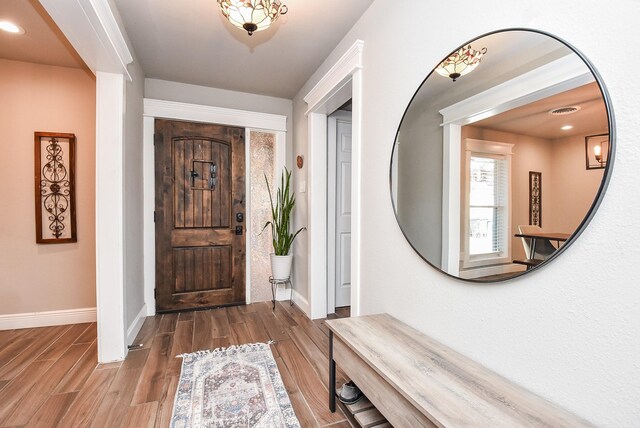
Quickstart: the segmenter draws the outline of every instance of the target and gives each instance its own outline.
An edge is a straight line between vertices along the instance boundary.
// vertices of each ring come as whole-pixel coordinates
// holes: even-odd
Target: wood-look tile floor
[[[174,356],[187,352],[245,343],[275,341],[272,350],[296,414],[302,427],[351,427],[342,412],[330,413],[328,409],[328,329],[322,320],[310,321],[298,308],[287,303],[278,303],[272,312],[270,301],[243,306],[160,315],[147,318],[136,340],[143,348],[131,351],[123,362],[97,366],[96,323],[91,323],[17,330],[0,331],[0,427],[167,427],[170,420],[175,392],[181,369],[181,359]],[[328,318],[348,316],[347,308]],[[338,371],[337,382],[344,382],[344,376]]]

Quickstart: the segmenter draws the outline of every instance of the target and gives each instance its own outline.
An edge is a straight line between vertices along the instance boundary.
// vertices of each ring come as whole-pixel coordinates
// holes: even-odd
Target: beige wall
[[[513,237],[517,232],[517,225],[529,225],[529,171],[541,172],[543,188],[542,195],[542,224],[544,229],[552,231],[546,227],[550,218],[554,217],[555,208],[553,204],[552,191],[556,181],[553,175],[552,160],[552,144],[549,140],[523,135],[503,132],[469,126],[463,126],[462,131],[462,137],[513,144],[512,169],[511,173],[512,187],[511,191],[512,199],[511,230],[512,240],[511,244],[512,252],[512,259],[525,259],[524,248],[520,239]]]
[[[603,176],[604,169],[585,170],[584,135],[577,135],[560,139],[550,140],[480,128],[465,126],[462,130],[462,137],[509,143],[514,144],[512,162],[512,235],[517,233],[517,225],[529,225],[529,171],[542,172],[542,228],[549,232],[573,233],[584,219],[594,201]],[[525,258],[523,246],[519,237],[512,239],[512,259]],[[594,134],[606,133],[605,129]]]
[[[0,315],[81,308],[95,307],[95,79],[85,70],[39,65],[0,59],[0,92],[2,99],[0,106],[0,146],[3,161],[0,170],[0,180],[3,190],[0,219]],[[77,139],[76,158],[77,244],[35,244],[34,180],[33,176],[34,160],[33,140],[35,131],[75,133]]]
[[[602,181],[604,169],[587,170],[585,155],[585,135],[578,135],[552,141],[552,150],[551,155],[552,162],[553,186],[550,202],[555,214],[542,219],[545,230],[563,232],[573,232],[580,224],[593,203],[598,189]],[[592,134],[598,134],[607,133],[606,129]]]

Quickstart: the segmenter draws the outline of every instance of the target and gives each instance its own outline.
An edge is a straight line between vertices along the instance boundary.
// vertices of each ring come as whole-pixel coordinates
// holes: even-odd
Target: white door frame
[[[123,158],[124,140],[125,84],[131,77],[126,67],[134,60],[107,0],[39,0],[89,68],[96,76],[96,223],[95,227],[96,241],[96,298],[98,361],[102,363],[121,360],[126,356],[126,329],[124,317],[124,162]]]
[[[250,170],[250,131],[263,131],[276,133],[275,160],[275,171],[277,175],[286,164],[286,116],[256,112],[176,102],[144,98],[143,151],[143,191],[144,197],[143,208],[144,218],[143,222],[144,256],[144,297],[148,316],[155,315],[155,303],[154,290],[156,286],[155,227],[154,219],[155,201],[155,168],[154,137],[155,119],[159,118],[245,127],[245,153],[247,177]],[[245,221],[246,237],[251,237],[250,180],[245,180],[246,191]],[[246,238],[246,273],[246,302],[250,304],[250,257],[250,239]]]
[[[360,215],[361,182],[360,178],[362,143],[362,74],[364,41],[357,40],[320,80],[303,99],[307,104],[309,167],[309,189],[308,196],[309,216],[308,235],[309,239],[308,254],[308,291],[310,318],[314,319],[327,317],[328,304],[327,243],[327,116],[336,110],[348,100],[352,100],[352,205],[351,232],[352,236],[351,259],[351,316],[360,315]]]

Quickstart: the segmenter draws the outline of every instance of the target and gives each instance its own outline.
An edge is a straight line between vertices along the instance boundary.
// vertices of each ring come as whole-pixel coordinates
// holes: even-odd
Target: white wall
[[[596,0],[559,2],[526,0],[511,8],[497,0],[479,2],[463,0],[455,4],[407,0],[400,5],[393,0],[376,0],[294,99],[295,153],[307,153],[307,129],[303,97],[356,39],[364,39],[362,185],[361,230],[362,313],[387,312],[531,390],[602,426],[638,426],[640,422],[640,340],[640,289],[637,285],[640,272],[640,194],[637,190],[637,172],[640,161],[640,130],[637,119],[637,101],[640,97],[640,80],[630,77],[629,71],[640,67],[638,56],[629,56],[640,37],[640,29],[635,22],[640,13],[640,2],[620,0],[613,6]],[[595,64],[609,90],[616,116],[617,146],[615,166],[607,194],[588,229],[558,259],[541,270],[509,282],[482,287],[448,278],[423,262],[404,239],[395,220],[388,192],[388,169],[395,132],[408,101],[429,70],[450,50],[481,33],[508,27],[529,27],[548,31],[572,43]],[[300,287],[306,283],[306,262],[299,262],[305,255],[304,236],[298,244],[296,255],[296,280]],[[299,201],[296,222],[306,221],[306,203]],[[306,178],[306,167],[295,173],[295,182]],[[451,29],[451,17],[464,24]],[[625,68],[611,58],[626,58]]]
[[[265,96],[201,86],[147,78],[145,82],[145,98],[180,102],[249,111],[282,115],[287,116],[287,158],[286,162],[288,166],[292,165],[292,154],[291,150],[293,142],[292,137],[292,101],[287,99]]]
[[[132,81],[126,83],[125,90],[124,185],[124,302],[125,329],[129,330],[135,329],[136,317],[144,306],[143,241],[143,125],[142,117],[143,109],[144,75],[137,62],[129,65],[129,71],[132,77]]]

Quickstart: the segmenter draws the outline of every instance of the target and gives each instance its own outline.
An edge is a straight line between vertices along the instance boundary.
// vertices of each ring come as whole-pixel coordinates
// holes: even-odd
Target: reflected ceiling
[[[584,135],[597,133],[608,127],[606,111],[606,107],[600,91],[596,82],[588,84],[505,112],[487,119],[473,123],[474,127],[485,128],[505,132],[525,134],[529,136],[548,139],[554,139],[577,135]],[[549,114],[549,110],[567,106],[579,106],[580,110],[572,114],[556,116]],[[570,130],[561,130],[563,125],[572,125]]]

